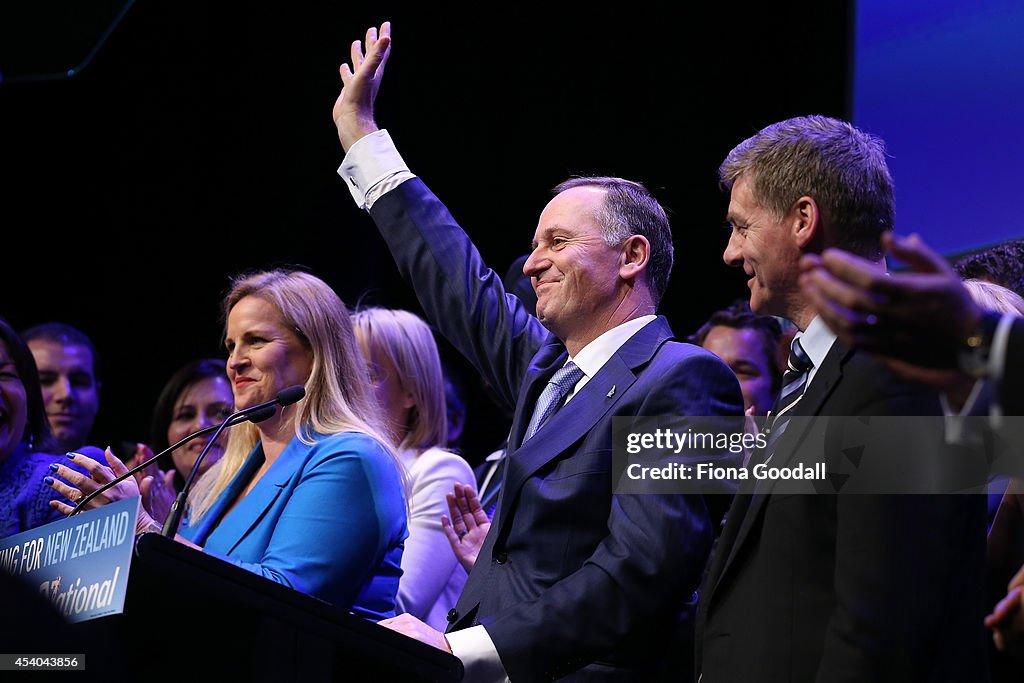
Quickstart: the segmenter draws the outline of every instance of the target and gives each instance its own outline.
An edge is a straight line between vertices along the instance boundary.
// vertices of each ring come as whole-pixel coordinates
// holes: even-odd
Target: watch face
[[[972,377],[985,377],[989,371],[989,356],[994,335],[1002,315],[996,312],[987,311],[982,317],[973,333],[968,338],[958,354],[959,365],[961,370]]]

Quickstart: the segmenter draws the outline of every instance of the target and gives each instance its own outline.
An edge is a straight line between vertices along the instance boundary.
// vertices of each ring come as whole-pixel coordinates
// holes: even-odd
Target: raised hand
[[[373,108],[379,86],[390,51],[390,22],[383,22],[379,31],[374,27],[368,28],[365,39],[365,56],[359,39],[351,44],[351,65],[344,63],[338,68],[343,85],[333,109],[333,116],[343,149],[347,152],[351,145],[366,135],[378,130],[374,117]]]
[[[137,443],[136,448],[132,456],[124,463],[127,469],[132,469],[153,457],[154,453],[150,447],[143,443]],[[153,463],[133,475],[141,486],[142,481],[148,476],[156,476],[163,475],[157,463]]]
[[[820,257],[809,255],[802,259],[801,284],[817,312],[844,343],[926,367],[955,367],[957,348],[978,322],[981,312],[948,264],[916,235],[905,238],[886,233],[882,242],[890,253],[910,265],[914,272],[888,275],[875,264],[841,250],[829,249]],[[929,344],[922,344],[921,339],[929,339]]]
[[[157,469],[157,474],[146,476],[139,485],[143,506],[158,523],[164,522],[174,502],[177,493],[174,486],[175,471],[172,469],[166,472]]]
[[[472,486],[455,483],[452,493],[445,494],[450,516],[442,515],[441,520],[443,530],[456,557],[467,572],[472,571],[490,526],[490,521],[481,506],[476,492]]]

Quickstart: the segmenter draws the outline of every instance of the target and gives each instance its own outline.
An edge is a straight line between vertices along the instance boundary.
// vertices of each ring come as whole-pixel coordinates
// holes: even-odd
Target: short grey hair
[[[615,177],[573,177],[562,182],[552,189],[555,195],[575,187],[597,187],[606,191],[606,196],[596,218],[601,227],[604,240],[611,247],[617,246],[633,235],[640,235],[646,238],[650,245],[649,263],[646,270],[655,304],[659,303],[666,290],[674,261],[674,250],[670,223],[665,209],[642,183]]]

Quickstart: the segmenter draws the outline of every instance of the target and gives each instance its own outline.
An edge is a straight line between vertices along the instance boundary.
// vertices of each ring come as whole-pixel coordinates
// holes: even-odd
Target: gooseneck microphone
[[[161,531],[161,535],[173,539],[177,531],[184,512],[188,494],[197,475],[201,464],[212,444],[216,442],[221,432],[236,418],[243,416],[247,419],[252,419],[253,414],[257,414],[261,421],[270,417],[276,412],[276,406],[284,407],[297,402],[305,396],[305,388],[300,385],[294,385],[280,391],[274,399],[237,412],[229,416],[218,426],[216,431],[196,460],[181,490],[175,500]]]
[[[131,476],[144,469],[162,457],[176,450],[197,438],[212,433],[218,429],[220,425],[213,425],[190,434],[172,445],[83,497],[76,504],[69,516],[79,514],[84,506],[96,497]],[[276,402],[272,403],[261,410],[250,409],[248,413],[236,416],[229,422],[228,427],[236,425],[247,421],[260,422],[273,416],[276,411]]]

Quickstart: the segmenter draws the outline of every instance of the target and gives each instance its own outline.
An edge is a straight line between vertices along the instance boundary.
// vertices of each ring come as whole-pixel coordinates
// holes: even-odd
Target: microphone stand
[[[201,464],[212,444],[216,442],[220,434],[235,415],[246,415],[248,419],[258,422],[270,418],[276,411],[277,404],[284,407],[296,402],[305,395],[305,390],[300,384],[281,390],[273,400],[249,408],[234,414],[223,421],[196,460],[190,473],[175,500],[160,533],[165,537],[173,539],[178,529],[184,512],[188,494],[197,475]]]
[[[210,426],[189,435],[157,454],[136,466],[80,499],[76,504],[69,516],[77,515],[86,504],[102,493],[152,464],[162,457],[201,436],[208,434],[217,430],[220,426]],[[253,417],[246,414],[240,415],[236,414],[227,426],[233,426],[249,420]]]

